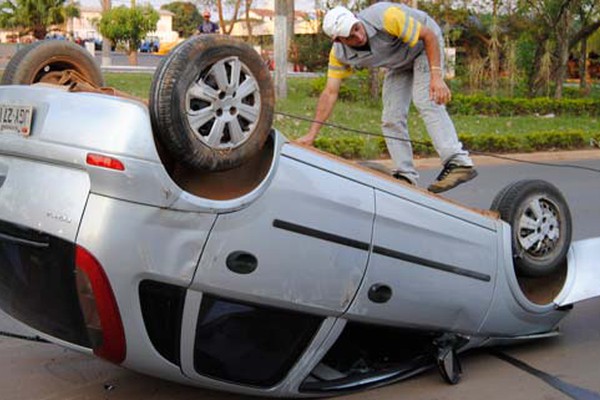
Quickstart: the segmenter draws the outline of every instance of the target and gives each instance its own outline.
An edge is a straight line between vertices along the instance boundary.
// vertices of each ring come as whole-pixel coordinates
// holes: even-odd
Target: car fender
[[[567,256],[568,270],[567,278],[562,290],[554,300],[554,304],[559,307],[570,305],[578,302],[600,296],[600,237],[577,241],[572,243]]]

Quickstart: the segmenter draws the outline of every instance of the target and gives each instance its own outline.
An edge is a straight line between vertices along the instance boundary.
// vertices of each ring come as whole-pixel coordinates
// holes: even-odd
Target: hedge
[[[459,134],[459,138],[466,149],[476,152],[502,153],[581,149],[590,145],[584,132],[575,130],[569,131],[534,132],[521,135],[473,134]],[[315,142],[316,147],[327,152],[349,159],[363,159],[368,154],[386,154],[386,148],[384,137],[367,138],[363,136],[349,135],[350,136],[330,137],[322,136],[317,138]],[[436,154],[430,140],[413,143],[413,151],[416,156],[428,156]],[[593,138],[596,142],[600,141],[600,133]]]
[[[561,99],[559,100],[547,98],[505,98],[478,96],[469,96],[457,94],[447,106],[449,113],[459,115],[479,115],[502,116],[525,115],[546,115],[550,114],[561,115],[586,116],[600,116],[600,100],[596,99]]]
[[[463,95],[454,93],[451,102],[446,106],[452,115],[477,115],[500,116],[531,115],[546,115],[550,114],[580,116],[600,116],[600,99],[553,99],[544,97],[532,98],[491,97],[480,95]],[[347,79],[341,87],[338,99],[345,101],[353,101],[370,102],[375,101],[369,95],[368,85],[366,79],[367,75],[364,71],[360,71],[354,76]],[[326,77],[312,79],[310,92],[311,96],[318,96],[325,87]]]

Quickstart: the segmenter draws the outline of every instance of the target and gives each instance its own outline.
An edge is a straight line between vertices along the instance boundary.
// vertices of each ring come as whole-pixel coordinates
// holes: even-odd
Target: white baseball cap
[[[354,24],[360,22],[350,10],[342,6],[338,6],[326,12],[323,22],[323,30],[325,34],[333,39],[340,37],[348,37]]]

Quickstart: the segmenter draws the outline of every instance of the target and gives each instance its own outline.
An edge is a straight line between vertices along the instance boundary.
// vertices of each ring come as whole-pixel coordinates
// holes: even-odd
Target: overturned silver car
[[[86,89],[102,87],[102,76],[86,54],[67,43],[47,43],[25,48],[13,58],[0,87],[0,307],[53,343],[101,357],[132,370],[182,383],[259,396],[312,397],[343,393],[391,383],[436,366],[447,381],[455,384],[460,376],[459,353],[476,347],[553,335],[574,302],[600,295],[600,238],[571,243],[571,220],[567,204],[557,188],[540,180],[518,181],[499,192],[489,211],[471,209],[322,153],[293,144],[271,128],[274,99],[268,71],[250,47],[213,34],[184,42],[163,61],[155,75],[148,103]]]

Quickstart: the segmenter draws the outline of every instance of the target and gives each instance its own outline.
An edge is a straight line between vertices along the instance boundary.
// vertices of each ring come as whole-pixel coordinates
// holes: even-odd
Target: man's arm
[[[419,39],[423,40],[426,53],[429,62],[430,70],[430,99],[434,101],[438,104],[447,104],[451,99],[451,92],[445,83],[441,66],[441,58],[438,39],[434,32],[430,29],[424,26],[422,26],[419,36]]]
[[[338,97],[339,92],[341,85],[342,79],[336,78],[328,77],[325,88],[321,94],[317,103],[314,120],[311,124],[308,133],[304,136],[296,140],[297,143],[311,146],[318,135],[323,122],[327,121],[332,112]]]

